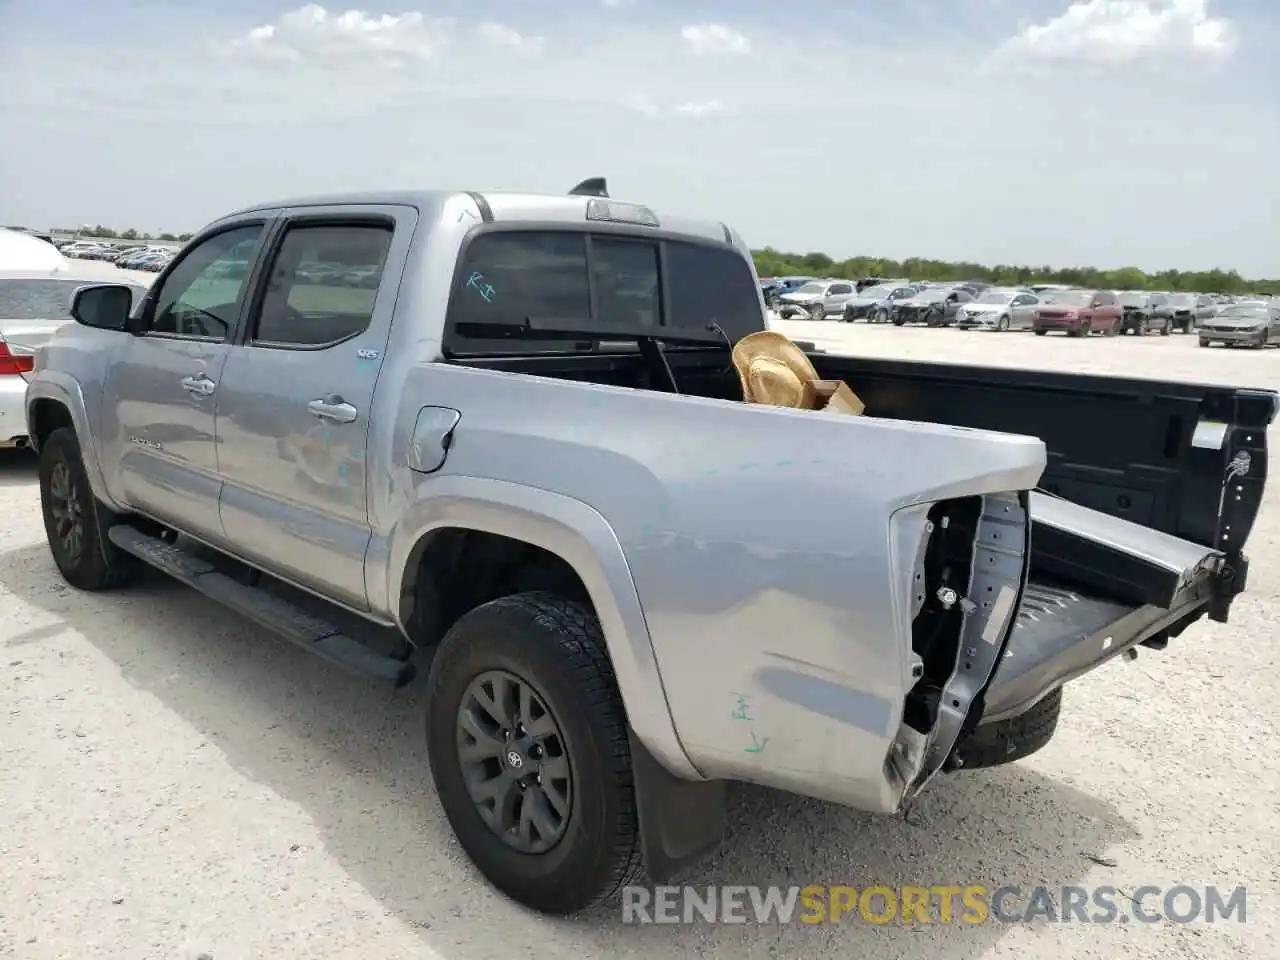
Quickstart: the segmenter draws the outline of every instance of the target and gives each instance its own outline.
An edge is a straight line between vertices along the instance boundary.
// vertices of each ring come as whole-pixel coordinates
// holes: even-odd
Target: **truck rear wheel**
[[[460,843],[482,874],[498,889],[532,909],[551,914],[570,914],[597,904],[640,876],[643,869],[627,726],[620,695],[595,615],[587,606],[540,591],[502,597],[471,610],[449,630],[432,662],[426,733],[432,774],[443,808]]]
[[[988,725],[980,725],[957,747],[956,756],[963,762],[961,769],[981,769],[1007,764],[1029,756],[1047,745],[1054,735],[1060,716],[1063,696],[1062,688],[1058,688],[1021,715]]]
[[[63,426],[51,432],[40,445],[38,473],[43,519],[50,551],[60,573],[69,584],[82,590],[97,591],[123,586],[137,573],[140,564],[109,541],[103,521],[106,508],[95,500],[84,465],[77,437],[73,429]]]

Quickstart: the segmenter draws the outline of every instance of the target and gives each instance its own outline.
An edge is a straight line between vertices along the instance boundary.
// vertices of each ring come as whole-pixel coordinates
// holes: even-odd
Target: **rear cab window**
[[[94,283],[92,279],[72,279],[35,277],[0,277],[0,318],[7,320],[46,320],[71,321],[70,302],[73,294],[78,288]],[[129,284],[133,297],[133,308],[137,307],[146,291],[145,287]]]
[[[573,349],[573,343],[520,337],[479,339],[459,334],[457,324],[477,323],[520,324],[530,317],[563,321],[590,320],[628,330],[639,328],[681,328],[704,332],[714,322],[733,340],[764,328],[759,289],[744,257],[733,247],[706,242],[580,230],[529,230],[506,228],[475,234],[463,250],[446,321],[445,348],[451,354],[562,352]]]

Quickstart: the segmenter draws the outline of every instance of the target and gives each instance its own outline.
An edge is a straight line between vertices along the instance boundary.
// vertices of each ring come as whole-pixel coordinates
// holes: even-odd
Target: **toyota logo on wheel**
[[[513,768],[518,769],[523,766],[523,759],[517,751],[513,750],[507,754],[507,763]]]

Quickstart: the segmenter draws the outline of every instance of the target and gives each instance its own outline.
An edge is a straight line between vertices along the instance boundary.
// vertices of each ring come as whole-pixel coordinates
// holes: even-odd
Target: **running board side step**
[[[397,689],[411,682],[416,670],[411,663],[383,655],[341,632],[337,627],[258,587],[249,586],[217,570],[214,565],[181,546],[146,535],[127,525],[109,527],[108,537],[115,546],[312,653],[355,674],[392,682]]]

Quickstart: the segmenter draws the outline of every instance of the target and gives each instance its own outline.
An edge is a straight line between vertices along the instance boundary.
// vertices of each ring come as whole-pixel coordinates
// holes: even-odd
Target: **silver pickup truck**
[[[205,227],[175,259],[135,309],[129,288],[107,284],[77,290],[72,323],[40,349],[25,404],[50,549],[62,577],[84,591],[123,586],[145,562],[337,665],[400,686],[427,665],[429,757],[440,800],[465,850],[496,887],[538,911],[574,913],[646,874],[658,880],[718,844],[726,828],[725,782],[750,781],[890,815],[941,773],[1011,762],[1045,745],[1054,732],[1066,682],[1138,646],[1159,649],[1202,617],[1224,622],[1248,572],[1243,548],[1262,498],[1274,392],[809,354],[822,377],[848,381],[868,407],[861,417],[746,404],[728,359],[731,345],[766,324],[749,248],[731,228],[612,200],[601,181],[560,196],[408,191],[292,200],[246,208]]]

